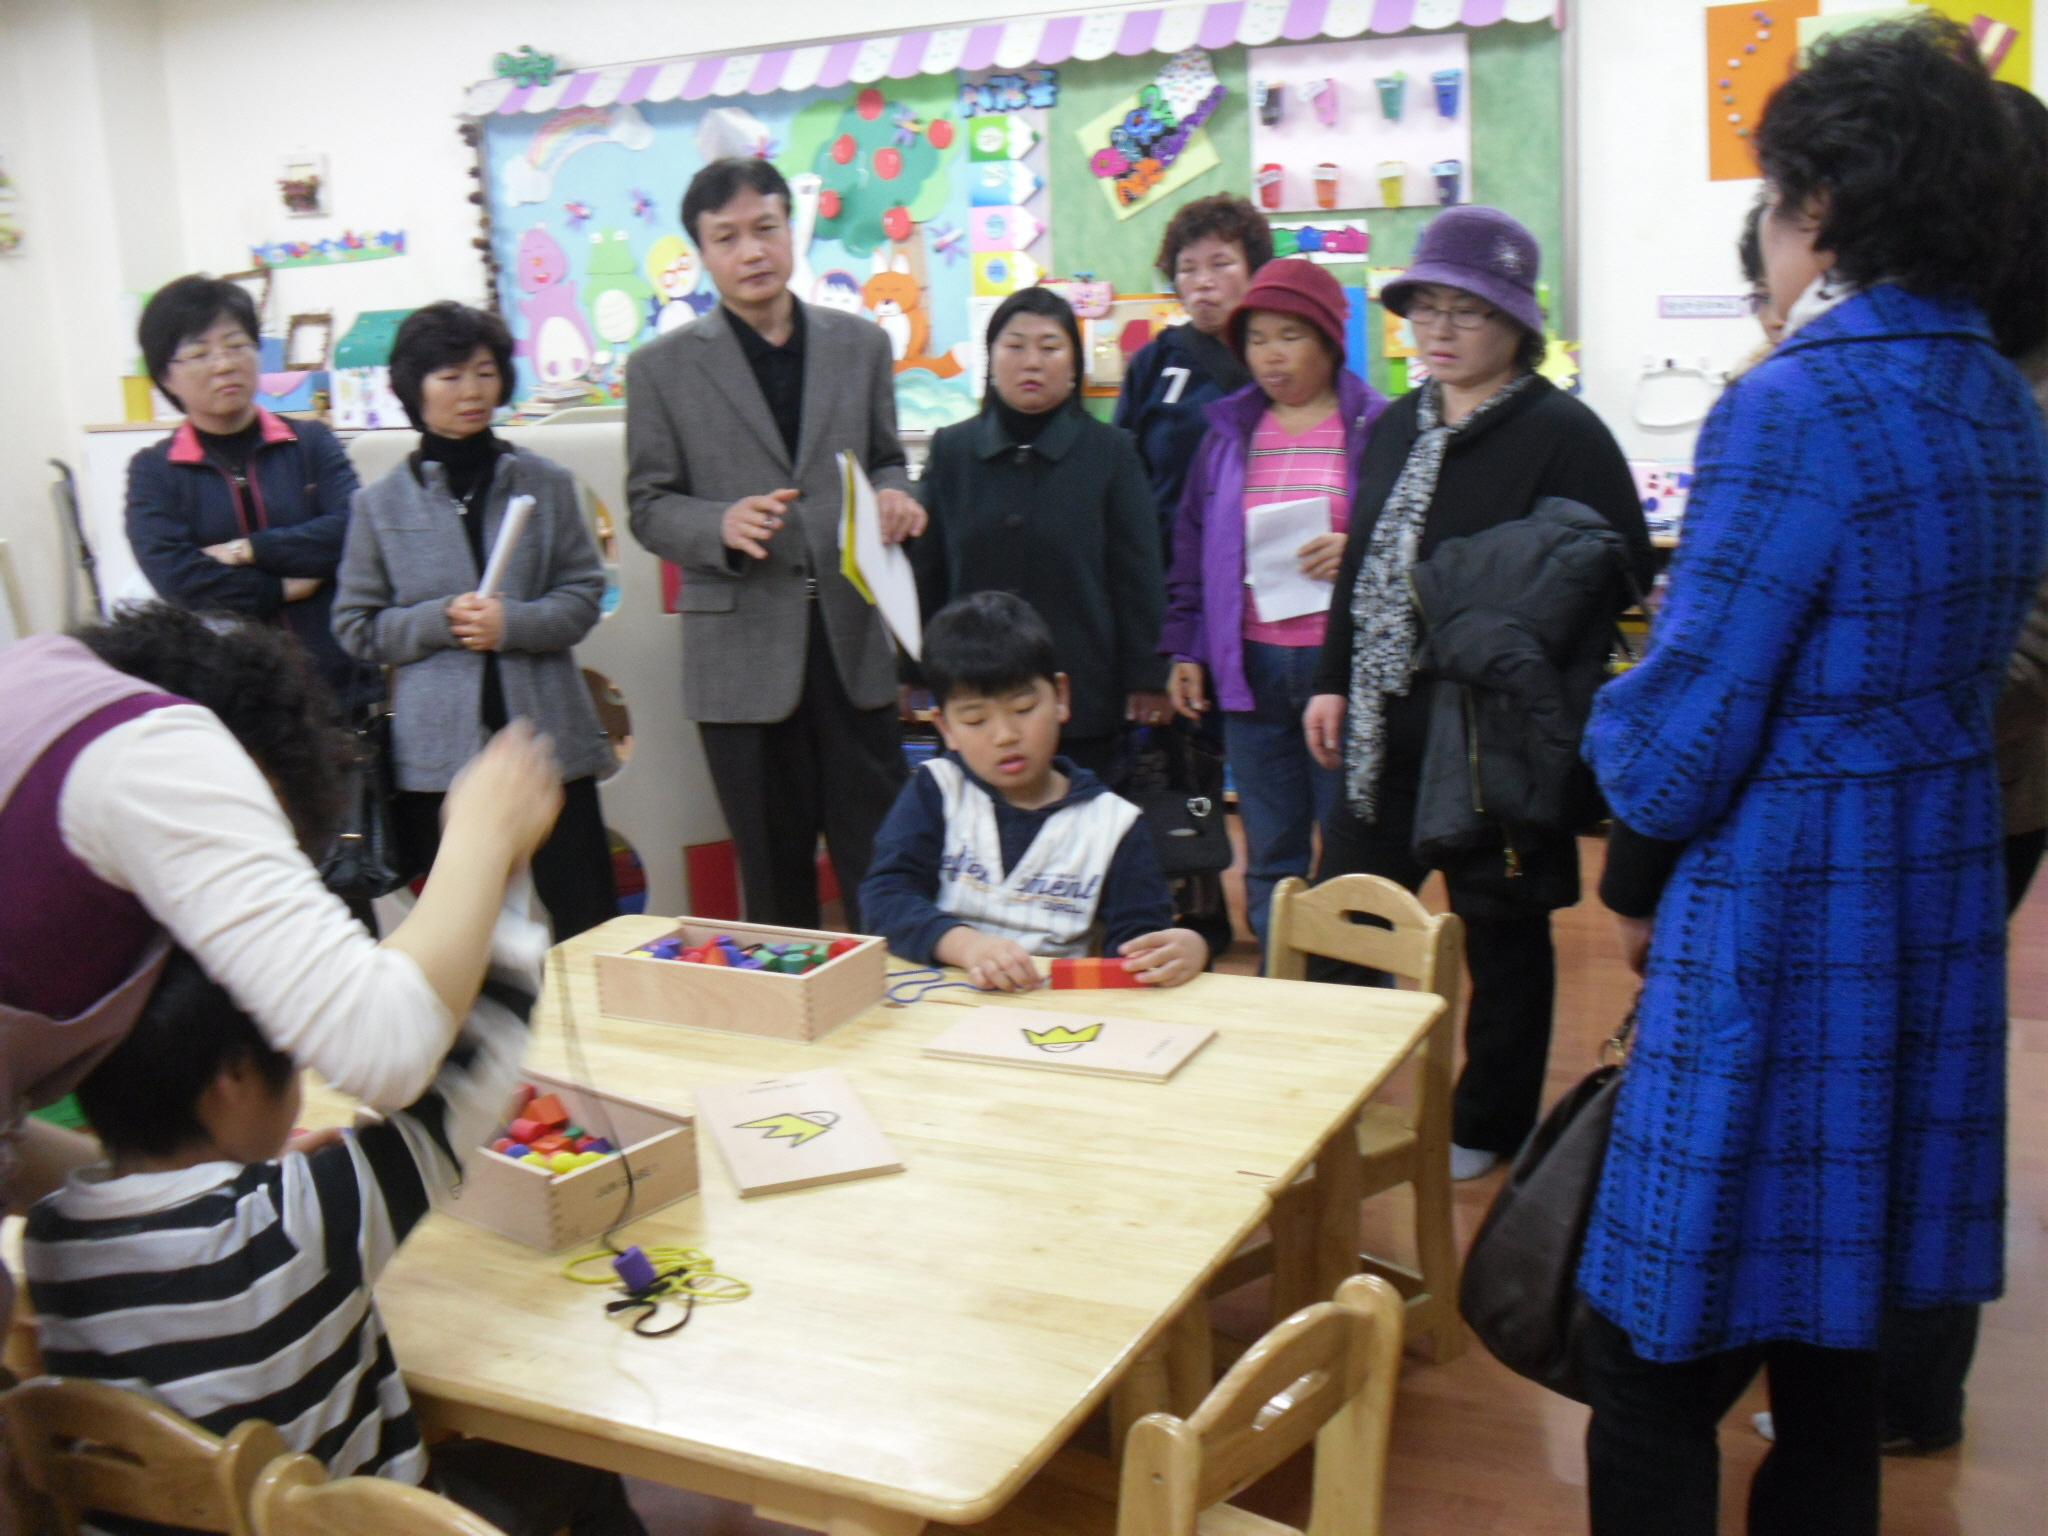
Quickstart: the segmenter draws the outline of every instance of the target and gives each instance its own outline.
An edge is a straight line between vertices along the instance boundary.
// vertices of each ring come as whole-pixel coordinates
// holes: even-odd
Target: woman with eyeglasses
[[[1530,231],[1498,209],[1472,206],[1447,209],[1425,229],[1407,272],[1382,293],[1385,307],[1408,319],[1431,379],[1386,409],[1365,443],[1349,530],[1304,726],[1310,751],[1325,768],[1344,770],[1341,791],[1324,824],[1319,879],[1356,871],[1381,875],[1416,889],[1429,873],[1414,850],[1414,824],[1432,721],[1432,687],[1412,672],[1419,632],[1408,576],[1442,544],[1524,518],[1547,498],[1567,498],[1597,512],[1624,540],[1637,579],[1647,583],[1653,559],[1631,473],[1612,435],[1589,408],[1536,373],[1546,346],[1535,288],[1541,253]],[[1576,839],[1560,833],[1473,852],[1445,870],[1451,906],[1465,921],[1472,988],[1466,1028],[1467,1061],[1454,1095],[1453,1177],[1476,1178],[1516,1151],[1536,1121],[1552,1024],[1555,968],[1549,913],[1580,898]]]
[[[372,701],[381,690],[378,672],[347,657],[330,632],[330,610],[357,477],[336,436],[321,422],[280,417],[258,406],[258,318],[248,293],[234,283],[195,274],[169,282],[152,297],[139,320],[138,339],[151,380],[186,416],[169,438],[137,454],[130,462],[126,515],[128,537],[140,568],[159,595],[195,609],[228,612],[280,625],[298,639],[344,709]]]

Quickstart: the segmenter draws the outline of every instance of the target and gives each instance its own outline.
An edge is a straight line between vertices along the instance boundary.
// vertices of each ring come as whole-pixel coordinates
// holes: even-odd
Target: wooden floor
[[[1886,1459],[1884,1533],[1893,1536],[2038,1536],[2048,1529],[2048,879],[2042,880],[2012,928],[2008,1296],[1985,1311],[1964,1444],[1934,1457]],[[1447,1368],[1410,1358],[1404,1365],[1390,1459],[1386,1536],[1550,1536],[1584,1531],[1584,1409],[1509,1374],[1476,1346]],[[1634,992],[1604,912],[1591,897],[1555,920],[1559,963],[1558,1026],[1550,1057],[1550,1091],[1559,1092],[1585,1073]],[[653,1536],[766,1536],[787,1531],[734,1506],[636,1482],[632,1492]],[[1750,1426],[1750,1414],[1767,1405],[1759,1384],[1723,1424],[1723,1533],[1740,1533],[1747,1481],[1766,1447]],[[1306,1518],[1307,1462],[1304,1456],[1238,1500],[1249,1508],[1299,1526]],[[1362,1223],[1365,1248],[1402,1256],[1405,1191],[1368,1203]],[[1457,1187],[1459,1233],[1468,1241],[1500,1181],[1500,1174]],[[1265,1300],[1253,1287],[1219,1310],[1219,1324],[1242,1338],[1257,1336]],[[1251,972],[1257,959],[1244,937],[1222,967]],[[1597,880],[1601,844],[1584,843],[1588,890]],[[1233,896],[1242,929],[1242,890],[1233,878]]]

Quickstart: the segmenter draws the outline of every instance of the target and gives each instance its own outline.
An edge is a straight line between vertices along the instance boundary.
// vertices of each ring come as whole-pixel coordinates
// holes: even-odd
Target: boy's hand
[[[1180,985],[1202,973],[1209,959],[1208,949],[1204,940],[1192,930],[1173,928],[1139,936],[1121,945],[1119,953],[1126,957],[1125,968],[1145,985],[1167,987]]]
[[[940,940],[934,952],[938,961],[965,970],[971,983],[979,989],[1012,992],[1035,990],[1042,981],[1032,956],[1015,941],[985,934],[963,924],[948,931]]]

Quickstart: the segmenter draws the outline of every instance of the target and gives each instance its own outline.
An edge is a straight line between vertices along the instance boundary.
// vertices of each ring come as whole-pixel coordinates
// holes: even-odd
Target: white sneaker
[[[1483,1176],[1492,1170],[1501,1160],[1499,1154],[1491,1151],[1466,1148],[1453,1144],[1450,1150],[1450,1170],[1452,1179],[1457,1182],[1469,1181]]]
[[[1767,1442],[1775,1443],[1774,1415],[1769,1411],[1759,1411],[1751,1415],[1752,1425],[1759,1436]]]

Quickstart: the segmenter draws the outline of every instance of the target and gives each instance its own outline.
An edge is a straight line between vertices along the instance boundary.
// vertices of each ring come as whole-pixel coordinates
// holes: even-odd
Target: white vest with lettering
[[[924,765],[941,789],[946,814],[936,907],[981,931],[1017,941],[1030,954],[1064,957],[1085,954],[1104,880],[1120,843],[1141,814],[1136,806],[1109,791],[1058,809],[1044,822],[1016,868],[1003,872],[1000,836],[992,797],[951,760],[935,757]]]

